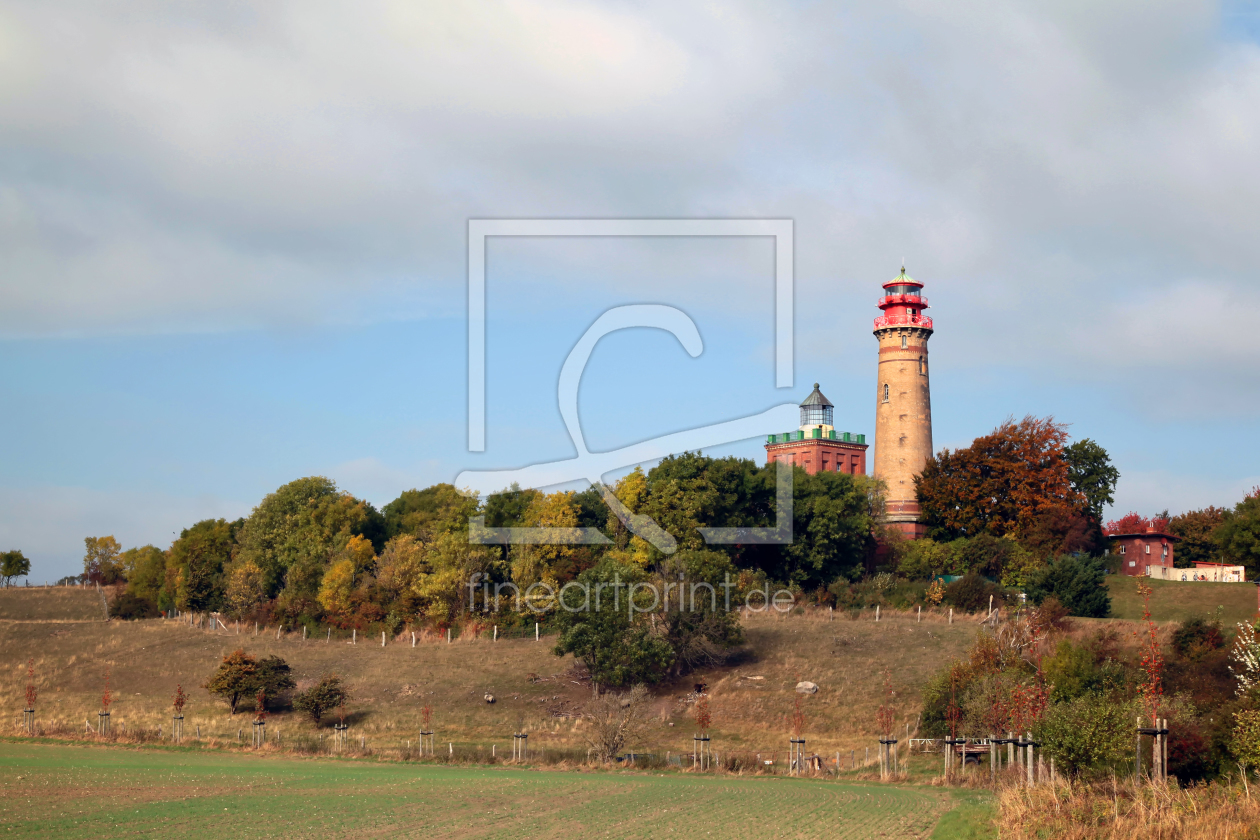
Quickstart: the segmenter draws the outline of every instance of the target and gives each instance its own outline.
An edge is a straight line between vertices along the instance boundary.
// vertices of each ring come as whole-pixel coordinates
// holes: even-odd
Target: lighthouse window
[[[918,360],[919,373],[922,374],[925,372],[924,360],[921,356]]]
[[[903,335],[902,337],[901,335],[901,346],[904,350],[907,346],[907,336]]]
[[[883,401],[888,403],[889,399],[889,385],[885,383],[883,391]]]

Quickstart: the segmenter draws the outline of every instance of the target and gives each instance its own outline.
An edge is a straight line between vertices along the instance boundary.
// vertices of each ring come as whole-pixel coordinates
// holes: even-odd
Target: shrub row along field
[[[585,749],[583,722],[576,716],[592,691],[573,670],[573,659],[553,656],[554,637],[491,640],[491,633],[453,641],[428,637],[412,649],[409,636],[380,645],[380,638],[302,640],[300,631],[276,637],[274,627],[255,636],[251,625],[239,633],[201,631],[175,620],[156,620],[86,624],[0,622],[0,647],[19,654],[5,664],[0,703],[15,724],[20,718],[28,657],[34,657],[38,725],[79,733],[96,724],[107,668],[110,673],[113,730],[120,734],[171,730],[171,700],[178,684],[190,695],[184,726],[185,736],[235,742],[242,727],[248,745],[251,714],[229,715],[227,705],[201,688],[225,655],[240,647],[259,658],[275,654],[287,660],[300,690],[332,671],[347,681],[355,697],[346,709],[353,737],[365,736],[374,750],[394,749],[416,739],[423,707],[429,705],[439,747],[453,741],[455,749],[510,750],[512,732],[530,730],[530,750]],[[976,624],[925,613],[921,624],[912,615],[884,613],[877,624],[867,612],[858,621],[824,610],[802,614],[745,617],[746,649],[736,663],[653,688],[653,713],[645,742],[628,748],[690,753],[695,682],[706,683],[712,715],[713,751],[739,750],[783,759],[798,680],[816,682],[819,692],[803,697],[808,750],[833,758],[835,751],[875,752],[875,710],[884,700],[884,669],[894,684],[898,731],[916,720],[922,687],[937,667],[967,651],[976,634]],[[268,732],[282,731],[285,738],[314,737],[315,727],[296,713],[283,711],[269,717]]]
[[[0,820],[6,837],[96,838],[125,832],[139,836],[318,837],[423,835],[427,837],[717,836],[742,837],[926,838],[958,800],[941,789],[812,782],[805,780],[586,772],[536,772],[508,768],[423,766],[338,760],[316,762],[277,758],[262,760],[237,754],[7,742],[0,745]]]

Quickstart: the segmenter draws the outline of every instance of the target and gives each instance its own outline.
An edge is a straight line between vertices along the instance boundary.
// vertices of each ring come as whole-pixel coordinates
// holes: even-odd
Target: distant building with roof
[[[1147,576],[1165,579],[1174,579],[1171,575],[1171,571],[1174,567],[1175,544],[1180,538],[1172,534],[1157,530],[1152,524],[1145,532],[1107,535],[1113,541],[1112,549],[1120,558],[1121,573],[1130,576]]]
[[[819,383],[814,383],[814,389],[800,406],[800,424],[797,430],[768,436],[765,446],[768,464],[784,462],[801,467],[808,475],[823,472],[837,472],[858,475],[866,475],[866,452],[868,447],[864,434],[836,431],[834,424],[834,405],[819,391]]]

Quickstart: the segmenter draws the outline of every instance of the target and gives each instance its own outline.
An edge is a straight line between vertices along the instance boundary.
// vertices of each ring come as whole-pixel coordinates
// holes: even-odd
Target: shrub
[[[293,696],[293,709],[307,714],[316,725],[320,723],[322,716],[333,709],[349,701],[350,693],[336,674],[325,674],[317,684]]]
[[[1209,622],[1199,616],[1183,622],[1172,634],[1172,646],[1178,655],[1190,657],[1195,657],[1207,652],[1225,647],[1225,640],[1220,625],[1215,622]]]
[[[1027,596],[1032,603],[1039,605],[1052,594],[1068,609],[1070,615],[1085,617],[1106,617],[1110,612],[1110,598],[1104,585],[1104,572],[1100,563],[1094,558],[1065,555],[1057,558],[1047,566],[1028,575],[1026,590]]]
[[[153,602],[129,592],[123,592],[114,601],[110,608],[110,617],[119,619],[130,620],[156,618],[160,617],[161,613]]]
[[[1133,709],[1130,704],[1116,702],[1099,694],[1087,694],[1067,702],[1050,705],[1035,731],[1035,735],[1064,770],[1074,776],[1085,772],[1098,771],[1132,760],[1133,740]]]
[[[995,584],[972,572],[945,587],[945,600],[956,608],[968,612],[977,612],[988,609],[989,599],[992,595],[996,605],[1004,599],[1002,589]]]

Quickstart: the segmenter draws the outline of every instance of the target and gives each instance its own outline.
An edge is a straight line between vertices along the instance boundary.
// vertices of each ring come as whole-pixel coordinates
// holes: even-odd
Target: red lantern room
[[[885,291],[877,305],[884,313],[875,319],[874,325],[876,329],[901,326],[933,329],[932,319],[922,313],[929,307],[928,300],[921,295],[923,284],[907,276],[903,267],[900,275],[882,286]]]

